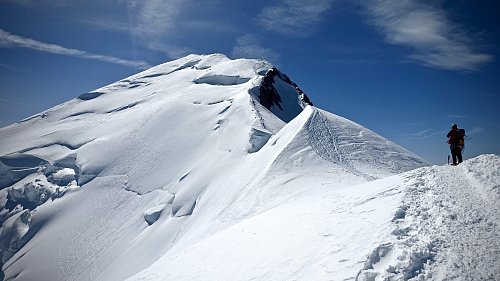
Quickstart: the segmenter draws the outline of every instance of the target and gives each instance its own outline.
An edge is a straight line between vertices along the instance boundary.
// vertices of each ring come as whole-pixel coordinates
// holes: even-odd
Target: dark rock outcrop
[[[275,87],[275,78],[279,79],[293,87],[299,96],[299,97],[304,103],[309,105],[313,105],[309,98],[294,82],[292,82],[288,76],[280,72],[277,68],[273,67],[267,71],[262,81],[261,85],[259,89],[259,101],[262,105],[268,109],[271,109],[272,106],[277,106],[280,110],[284,110],[281,105],[282,99]]]

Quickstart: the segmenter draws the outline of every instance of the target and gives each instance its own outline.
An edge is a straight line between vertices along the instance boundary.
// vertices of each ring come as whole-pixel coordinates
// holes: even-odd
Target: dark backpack
[[[463,129],[458,129],[457,134],[457,136],[459,140],[459,146],[463,147],[465,143],[465,130]]]

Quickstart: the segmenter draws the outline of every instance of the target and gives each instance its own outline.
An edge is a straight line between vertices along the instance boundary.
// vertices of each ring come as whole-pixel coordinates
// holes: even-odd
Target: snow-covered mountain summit
[[[147,274],[156,274],[151,266],[156,261],[167,268],[184,250],[209,245],[214,237],[224,237],[239,225],[249,232],[236,239],[252,238],[251,232],[275,221],[255,221],[257,217],[272,210],[285,210],[301,197],[348,188],[417,168],[427,164],[424,160],[356,123],[312,106],[310,99],[289,77],[265,61],[244,59],[232,60],[221,54],[208,55],[192,55],[166,63],[88,93],[0,130],[0,200],[2,204],[0,246],[6,278],[21,280],[124,280],[147,269]],[[221,278],[214,275],[213,280],[247,280],[249,276]],[[201,251],[199,259],[210,258],[210,253]],[[349,265],[353,271],[363,269],[355,263]],[[158,280],[172,280],[162,273]]]

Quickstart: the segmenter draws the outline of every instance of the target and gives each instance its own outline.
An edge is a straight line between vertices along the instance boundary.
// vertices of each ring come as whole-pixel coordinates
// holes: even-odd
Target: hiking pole
[[[448,166],[450,163],[450,155],[448,155]]]

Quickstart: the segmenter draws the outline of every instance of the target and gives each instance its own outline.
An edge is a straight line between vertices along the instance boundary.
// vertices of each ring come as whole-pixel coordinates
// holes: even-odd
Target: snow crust
[[[0,130],[0,201],[2,205],[0,243],[5,280],[355,280],[401,280],[467,277],[473,281],[498,275],[499,176],[499,156],[487,155],[469,160],[457,167],[421,167],[429,164],[417,156],[356,123],[307,104],[298,86],[267,62],[247,59],[232,60],[221,54],[189,56],[163,64],[91,92]],[[272,71],[276,76],[265,86],[280,97],[280,104],[267,107],[261,104],[259,89]],[[452,242],[458,231],[460,239]]]

